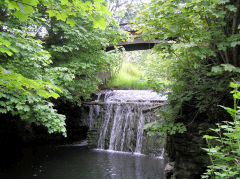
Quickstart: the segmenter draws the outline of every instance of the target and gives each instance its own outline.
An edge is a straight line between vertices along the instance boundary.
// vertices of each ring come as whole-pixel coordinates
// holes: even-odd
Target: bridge
[[[126,24],[120,24],[120,28],[125,30],[129,32],[133,38],[133,39],[134,40],[125,42],[121,42],[116,46],[121,46],[125,48],[126,51],[144,50],[150,49],[154,47],[155,43],[156,44],[160,42],[156,39],[153,39],[145,41],[146,40],[141,39],[140,34],[137,34],[136,31],[132,30],[128,28],[123,28],[125,27],[130,24],[128,23],[124,23]],[[109,51],[114,49],[114,47],[115,46],[111,45],[106,48],[106,51]]]

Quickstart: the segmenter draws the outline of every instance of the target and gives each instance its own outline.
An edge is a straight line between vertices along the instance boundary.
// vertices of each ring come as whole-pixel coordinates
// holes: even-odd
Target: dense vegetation
[[[65,122],[65,116],[58,113],[54,107],[54,98],[63,101],[67,101],[77,105],[81,105],[81,100],[89,97],[92,92],[96,91],[101,82],[97,73],[111,70],[114,66],[118,64],[118,58],[114,52],[106,52],[102,49],[109,44],[116,44],[123,36],[112,18],[103,1],[71,1],[66,0],[58,1],[36,0],[30,1],[26,0],[18,1],[5,0],[0,2],[1,7],[0,10],[1,17],[0,30],[1,34],[0,41],[1,73],[0,72],[1,84],[1,96],[0,109],[1,113],[10,113],[13,115],[18,115],[21,119],[41,125],[47,126],[49,132],[60,132],[66,135]],[[112,29],[105,28],[111,23]]]
[[[175,124],[183,116],[185,111],[191,111],[192,115],[192,119],[185,119],[186,121],[203,120],[213,124],[217,122],[232,121],[231,117],[217,105],[232,106],[229,84],[231,80],[239,81],[240,63],[239,59],[240,55],[239,45],[240,41],[240,0],[223,0],[219,1],[211,0],[188,0],[178,1],[152,0],[150,4],[143,7],[138,15],[137,22],[139,31],[145,39],[159,39],[160,43],[155,47],[155,51],[162,54],[159,58],[164,67],[162,72],[153,74],[157,78],[162,74],[167,74],[171,82],[166,86],[172,91],[169,97],[170,105],[168,114],[176,114],[170,116],[170,120],[174,120]],[[233,140],[230,135],[228,140],[224,133],[221,145],[230,148],[234,148],[234,151],[224,150],[218,148],[214,148],[215,155],[211,154],[214,159],[211,167],[207,174],[214,178],[228,177],[239,177],[238,172],[234,169],[239,168],[240,151],[234,147],[239,145],[239,138]],[[161,131],[163,126],[158,124],[151,126],[153,131]],[[230,123],[229,130],[235,130],[240,126]],[[152,85],[159,89],[163,86],[153,81]],[[152,64],[149,69],[157,69]],[[239,135],[239,128],[237,133],[231,135]],[[220,123],[221,132],[225,132],[222,128]],[[192,123],[187,123],[184,125],[188,126]],[[181,132],[183,126],[179,126]],[[239,120],[237,116],[233,118]],[[227,175],[229,171],[232,175]],[[221,140],[221,137],[217,139]]]
[[[151,49],[147,50],[133,51],[119,53],[121,60],[121,65],[119,66],[113,71],[111,80],[108,82],[107,86],[111,88],[124,89],[151,89],[159,92],[163,92],[170,89],[170,84],[174,83],[174,79],[170,77],[168,68],[168,64],[173,60],[171,58],[165,59],[162,58],[165,54],[161,52],[157,52]]]
[[[142,54],[146,60],[140,62],[140,68],[144,73],[144,77],[150,87],[158,91],[166,88],[171,91],[169,98],[169,105],[163,113],[168,125],[156,123],[147,125],[155,132],[166,133],[185,132],[185,126],[177,121],[186,108],[194,113],[192,121],[203,119],[197,116],[204,115],[207,121],[214,124],[218,122],[219,129],[213,129],[222,136],[216,137],[205,135],[206,139],[217,139],[217,146],[210,144],[208,150],[212,163],[205,177],[240,177],[236,171],[240,164],[239,133],[239,111],[237,104],[239,97],[238,89],[240,78],[240,0],[153,0],[148,4],[144,5],[139,11],[136,19],[137,29],[144,39],[157,39],[161,42],[155,46],[154,52]],[[91,93],[97,90],[102,81],[98,77],[99,72],[110,71],[119,65],[119,55],[114,52],[105,52],[103,49],[110,44],[116,44],[127,36],[118,27],[107,8],[105,2],[101,0],[84,1],[74,0],[49,1],[45,0],[0,0],[0,61],[1,65],[0,70],[0,112],[19,116],[23,120],[46,126],[50,132],[60,132],[66,135],[65,122],[65,116],[58,113],[54,106],[56,100],[63,102],[67,101],[75,105],[81,105],[81,100],[87,99]],[[234,103],[232,107],[229,85],[230,81],[234,81],[231,86],[234,87]],[[135,70],[138,82],[142,72]],[[225,109],[232,115],[228,115],[219,105],[226,106]],[[132,18],[132,14],[125,14],[128,18]],[[120,6],[108,6],[115,9]],[[120,17],[119,22],[125,22]]]
[[[232,108],[222,106],[232,117],[234,121],[222,121],[221,123],[217,123],[218,128],[211,129],[216,135],[204,135],[204,138],[207,140],[208,148],[205,149],[210,157],[211,164],[208,168],[206,174],[205,172],[202,178],[209,178],[209,176],[219,178],[234,178],[238,177],[240,172],[239,161],[240,139],[240,118],[237,103],[240,98],[240,94],[239,89],[240,85],[232,82],[230,85],[233,89],[231,92],[233,94],[234,102],[234,107]]]
[[[120,65],[112,72],[112,76],[111,80],[108,81],[107,86],[108,88],[123,89],[150,89],[148,85],[147,81],[145,78],[144,71],[140,62],[143,58],[142,57],[142,53],[138,51],[134,52],[124,52],[120,53],[121,55],[121,65]]]

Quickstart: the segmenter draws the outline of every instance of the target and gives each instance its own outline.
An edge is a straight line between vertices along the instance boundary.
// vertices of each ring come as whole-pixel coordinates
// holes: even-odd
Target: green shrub
[[[231,83],[230,87],[234,88],[234,90],[230,92],[233,94],[234,102],[234,108],[231,108],[222,106],[232,117],[234,121],[224,121],[221,123],[217,124],[218,128],[214,129],[210,129],[217,134],[216,136],[206,135],[203,137],[207,140],[208,148],[204,148],[207,152],[210,158],[211,164],[208,168],[206,173],[201,177],[204,178],[240,178],[240,111],[240,107],[236,105],[240,98],[240,93],[238,90],[240,84],[236,83]]]

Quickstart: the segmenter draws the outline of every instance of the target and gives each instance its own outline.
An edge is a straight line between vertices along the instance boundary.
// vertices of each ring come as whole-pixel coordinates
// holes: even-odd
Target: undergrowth
[[[144,78],[143,73],[139,68],[139,65],[136,64],[131,62],[125,61],[124,60],[121,66],[121,67],[117,73],[113,75],[113,79],[109,81],[109,82],[107,85],[108,88],[112,88],[123,89],[149,89],[147,82]]]
[[[218,128],[214,129],[210,129],[217,135],[210,136],[212,135],[204,135],[208,145],[208,148],[203,148],[207,152],[210,158],[211,164],[209,165],[207,170],[201,178],[206,178],[223,179],[221,178],[232,179],[234,178],[239,179],[240,177],[240,112],[238,103],[240,98],[240,94],[239,90],[240,84],[236,83],[231,83],[230,86],[235,89],[230,92],[233,94],[234,102],[234,108],[232,108],[221,106],[230,114],[233,119],[232,121],[225,121],[217,124]]]

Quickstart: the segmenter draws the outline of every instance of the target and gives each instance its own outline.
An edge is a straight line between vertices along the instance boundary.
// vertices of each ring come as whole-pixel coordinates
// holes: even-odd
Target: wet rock
[[[174,179],[173,175],[174,171],[174,164],[176,163],[172,162],[168,162],[170,163],[167,163],[164,170],[166,179]]]
[[[172,172],[174,169],[174,162],[169,162],[171,163],[167,163],[164,170],[166,172]]]
[[[200,179],[202,174],[206,169],[209,163],[209,159],[207,153],[201,149],[207,147],[205,141],[202,137],[203,133],[200,132],[200,130],[207,130],[213,124],[209,124],[209,121],[205,120],[206,116],[198,116],[193,123],[189,116],[194,115],[194,113],[190,113],[184,117],[183,117],[182,121],[187,124],[187,131],[183,134],[177,134],[167,137],[166,152],[168,155],[168,161],[174,161],[175,163],[173,172],[169,172],[168,179],[172,178],[179,179]]]

